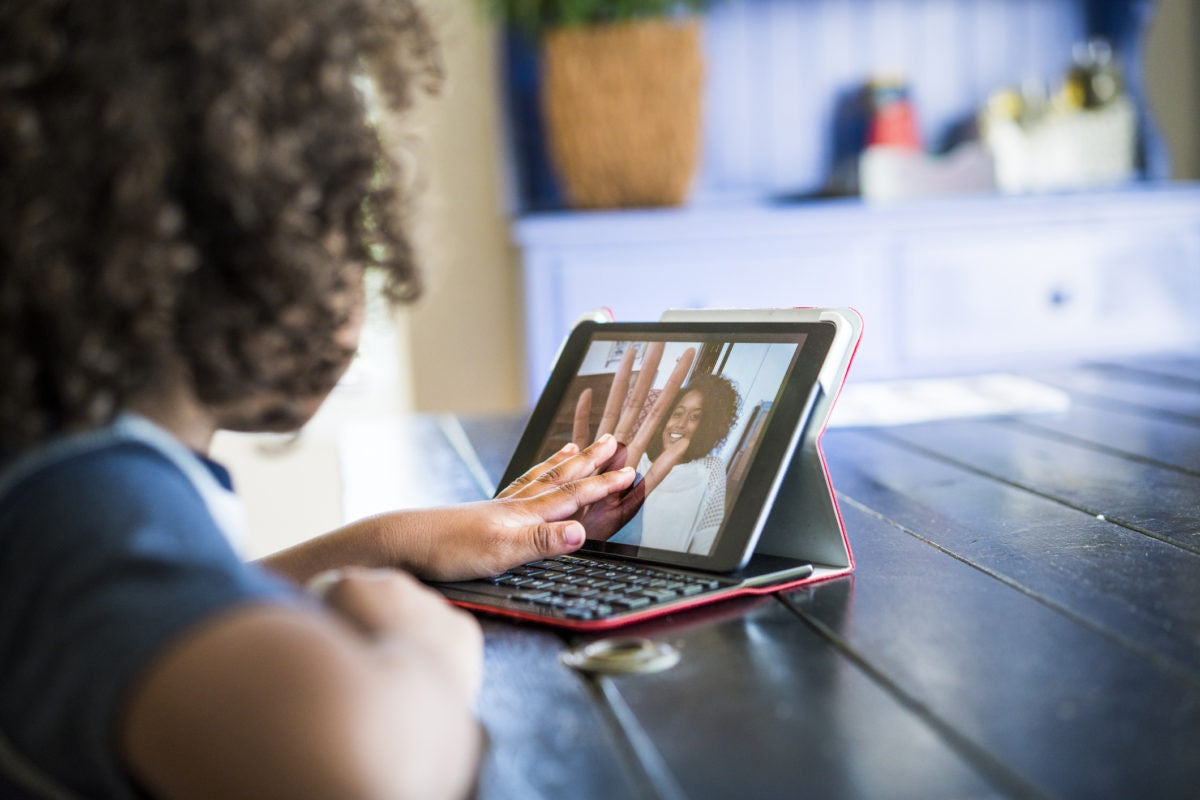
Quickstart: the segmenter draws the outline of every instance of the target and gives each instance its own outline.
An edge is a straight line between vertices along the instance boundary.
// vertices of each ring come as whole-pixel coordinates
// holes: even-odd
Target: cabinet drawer
[[[1200,338],[1195,310],[1200,302],[1200,233],[1189,227],[1137,233],[1100,231],[1092,229],[1043,230],[930,245],[912,245],[902,254],[900,328],[906,358],[920,365],[961,367],[973,361],[982,366],[1018,356],[1034,359],[1067,355],[1085,357],[1168,349],[1195,344]]]

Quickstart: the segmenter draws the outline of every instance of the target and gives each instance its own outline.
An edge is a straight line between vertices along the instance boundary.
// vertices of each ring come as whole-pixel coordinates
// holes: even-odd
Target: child
[[[215,430],[290,430],[306,422],[334,386],[357,346],[364,269],[384,269],[392,298],[407,301],[417,289],[395,172],[367,118],[362,81],[370,72],[382,100],[398,108],[441,76],[436,47],[420,14],[405,0],[32,0],[0,5],[0,354],[6,373],[0,396],[0,795],[23,791],[48,797],[295,798],[455,797],[469,791],[480,745],[472,713],[481,664],[481,635],[474,622],[399,570],[432,580],[474,577],[579,547],[585,535],[575,512],[630,487],[633,471],[601,472],[618,447],[612,437],[555,454],[495,501],[379,516],[349,526],[249,566],[231,547],[234,498],[225,470],[205,457]]]

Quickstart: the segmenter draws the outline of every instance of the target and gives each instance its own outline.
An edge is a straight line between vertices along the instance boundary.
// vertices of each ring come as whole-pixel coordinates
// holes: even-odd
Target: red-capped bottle
[[[921,151],[923,147],[915,110],[911,100],[908,86],[903,80],[889,77],[879,77],[868,83],[871,103],[871,115],[867,138],[867,146],[886,146]]]

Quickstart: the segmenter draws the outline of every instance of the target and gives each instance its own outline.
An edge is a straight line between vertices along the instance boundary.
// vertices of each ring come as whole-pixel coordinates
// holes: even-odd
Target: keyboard
[[[503,605],[523,604],[552,616],[578,620],[596,620],[719,591],[736,583],[699,574],[623,562],[570,555],[564,555],[519,566],[487,579],[439,585],[463,599],[463,593],[505,601]]]

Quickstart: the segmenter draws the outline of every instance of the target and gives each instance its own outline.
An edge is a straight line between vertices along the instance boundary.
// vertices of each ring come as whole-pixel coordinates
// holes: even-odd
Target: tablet
[[[505,486],[571,441],[583,446],[608,431],[630,448],[622,453],[639,471],[637,513],[625,520],[583,517],[588,538],[579,554],[604,555],[710,572],[732,572],[745,566],[760,535],[793,452],[806,433],[819,390],[819,379],[837,330],[830,322],[692,322],[600,323],[588,321],[577,326],[566,341],[500,485]]]

